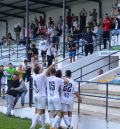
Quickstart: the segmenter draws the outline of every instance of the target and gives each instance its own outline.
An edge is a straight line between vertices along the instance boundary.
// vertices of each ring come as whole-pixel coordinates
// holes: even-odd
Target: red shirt
[[[107,19],[104,19],[102,23],[102,27],[104,31],[109,31],[111,28],[111,23],[112,23],[110,18],[105,18]]]

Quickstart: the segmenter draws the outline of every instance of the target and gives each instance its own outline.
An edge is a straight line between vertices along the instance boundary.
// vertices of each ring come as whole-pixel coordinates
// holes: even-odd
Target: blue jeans
[[[21,92],[19,92],[15,98],[14,104],[14,108],[19,99],[21,96],[21,104],[23,108],[25,101],[25,96],[27,92],[27,90]]]
[[[6,97],[7,103],[7,108],[6,115],[9,115],[7,116],[11,115],[11,110],[13,109],[14,101],[14,97],[12,95],[8,95],[7,93]]]

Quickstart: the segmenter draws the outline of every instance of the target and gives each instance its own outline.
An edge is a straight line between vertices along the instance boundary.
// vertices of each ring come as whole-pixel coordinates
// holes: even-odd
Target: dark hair
[[[56,69],[54,68],[53,67],[50,71],[51,76],[52,75],[56,75]]]
[[[35,74],[39,74],[40,68],[40,66],[36,65],[38,66],[35,66],[34,70],[33,70]]]
[[[7,64],[10,65],[12,65],[12,63]]]
[[[25,58],[24,62],[28,62],[27,58],[26,60]]]
[[[62,76],[62,71],[61,70],[57,70],[56,73],[56,77],[57,77],[61,78]]]
[[[34,44],[32,44],[32,47],[35,48],[37,46]]]
[[[71,77],[71,73],[72,75],[71,70],[66,70],[65,75],[67,77]]]

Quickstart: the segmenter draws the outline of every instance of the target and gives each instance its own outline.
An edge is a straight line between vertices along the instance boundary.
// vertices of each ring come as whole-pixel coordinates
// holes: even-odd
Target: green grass
[[[29,129],[31,124],[31,120],[27,119],[22,119],[15,117],[8,117],[1,113],[0,114],[0,129]],[[37,129],[39,129],[41,126],[38,124],[36,128]],[[46,128],[48,129],[48,127]]]

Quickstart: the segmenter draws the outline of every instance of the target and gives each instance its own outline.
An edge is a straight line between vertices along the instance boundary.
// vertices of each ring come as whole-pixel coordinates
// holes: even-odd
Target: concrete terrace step
[[[98,89],[81,89],[81,93],[86,93],[90,94],[88,93],[93,94],[98,94],[105,95],[106,93],[106,91]],[[113,95],[117,96],[115,95],[120,96],[120,92],[118,91],[119,92],[115,91],[110,92],[112,91],[107,92],[109,93],[107,94],[111,95],[115,96]]]
[[[88,104],[82,104],[84,103],[80,104],[80,114],[83,115],[91,116],[97,118],[105,119],[106,111],[106,107],[99,106]],[[109,106],[108,111],[108,116],[109,120],[119,121],[120,117],[120,112],[119,114],[120,110],[119,108],[115,109],[117,108],[110,108]],[[78,113],[78,104],[76,103],[74,103],[73,114],[77,115]]]

